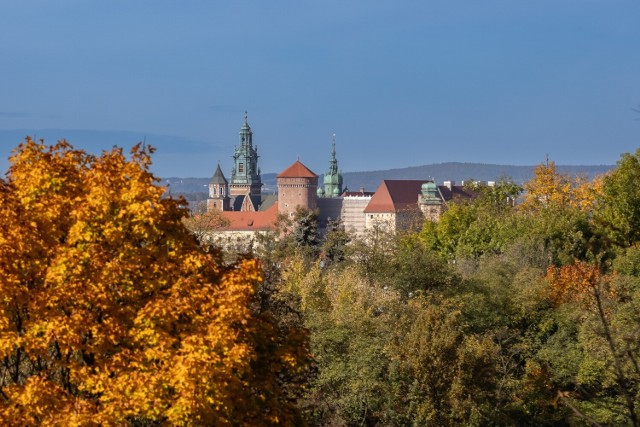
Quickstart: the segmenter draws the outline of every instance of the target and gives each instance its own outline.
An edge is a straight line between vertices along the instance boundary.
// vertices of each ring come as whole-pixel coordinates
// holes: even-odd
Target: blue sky
[[[76,146],[99,152],[116,144],[128,147],[143,137],[158,148],[154,169],[159,176],[211,176],[218,161],[229,175],[230,159],[246,109],[261,156],[262,172],[278,172],[299,158],[319,174],[327,168],[332,134],[336,133],[339,164],[344,171],[374,170],[452,161],[528,165],[542,162],[547,154],[559,164],[614,164],[622,152],[634,151],[640,144],[640,114],[632,110],[640,105],[640,3],[636,0],[377,0],[373,1],[239,0],[25,0],[0,2],[0,169],[6,169],[8,152],[27,133],[50,139],[66,137]]]

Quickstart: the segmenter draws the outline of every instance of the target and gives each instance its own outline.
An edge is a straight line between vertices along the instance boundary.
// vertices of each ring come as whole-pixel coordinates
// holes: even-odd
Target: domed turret
[[[437,185],[432,179],[422,184],[421,188],[421,192],[418,196],[418,204],[425,217],[433,221],[437,221],[439,218],[442,211],[442,204],[443,202]]]
[[[432,181],[428,181],[421,185],[421,191],[423,196],[435,196],[437,191],[437,189],[436,184]]]

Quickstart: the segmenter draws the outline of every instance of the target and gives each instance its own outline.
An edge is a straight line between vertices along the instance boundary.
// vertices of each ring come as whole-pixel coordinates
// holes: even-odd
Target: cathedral
[[[250,236],[254,233],[273,230],[279,214],[291,218],[298,206],[317,211],[320,230],[324,230],[330,221],[340,219],[347,230],[360,233],[377,226],[383,226],[393,231],[419,226],[427,219],[436,221],[449,202],[475,197],[473,193],[452,181],[445,181],[443,185],[438,185],[432,180],[383,180],[375,192],[350,191],[343,187],[343,176],[339,170],[334,136],[328,168],[319,186],[319,177],[299,160],[296,161],[277,175],[277,194],[266,195],[262,193],[262,184],[258,162],[258,148],[253,142],[253,133],[245,113],[244,122],[239,133],[239,140],[234,152],[230,182],[225,178],[219,163],[209,184],[208,211],[219,210],[230,223],[222,232]]]

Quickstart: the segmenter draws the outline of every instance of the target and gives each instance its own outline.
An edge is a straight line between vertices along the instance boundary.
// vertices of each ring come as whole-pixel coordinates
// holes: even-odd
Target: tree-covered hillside
[[[452,163],[433,164],[421,166],[377,171],[355,172],[344,172],[344,185],[352,191],[358,191],[362,186],[367,191],[374,191],[383,179],[425,179],[432,178],[441,183],[446,180],[453,180],[458,182],[471,179],[478,181],[496,181],[501,178],[507,177],[520,184],[524,183],[532,178],[534,171],[534,166],[517,166],[450,162]],[[169,187],[171,194],[183,194],[190,200],[204,200],[207,196],[207,186],[210,178],[184,178],[170,177],[163,180],[163,184]],[[556,167],[559,172],[574,175],[582,175],[588,178],[604,173],[614,167],[609,165],[580,166],[560,165]],[[277,191],[275,173],[262,174],[262,180],[264,184],[263,192],[271,194]]]

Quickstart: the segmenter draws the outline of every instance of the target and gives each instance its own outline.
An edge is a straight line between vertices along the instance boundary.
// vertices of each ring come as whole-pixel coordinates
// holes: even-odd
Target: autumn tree
[[[304,333],[293,328],[283,337],[269,314],[256,310],[255,288],[263,279],[259,261],[249,258],[225,268],[198,247],[197,242],[181,222],[186,213],[181,201],[163,197],[164,190],[149,171],[151,148],[138,145],[132,149],[129,160],[118,147],[97,157],[75,149],[64,140],[52,146],[28,139],[14,152],[6,180],[0,180],[0,399],[0,423],[16,425],[112,425],[158,423],[189,425],[291,424],[299,421],[294,398],[302,384],[286,382],[304,369],[310,357]]]
[[[196,211],[191,211],[188,215],[183,218],[183,222],[186,228],[197,238],[201,245],[206,245],[209,236],[214,232],[229,225],[229,220],[223,216],[221,211],[217,210],[209,211],[204,211],[200,212]]]
[[[525,199],[522,205],[524,209],[557,207],[567,206],[571,198],[571,193],[572,185],[571,178],[567,175],[558,173],[554,161],[548,162],[538,165],[534,170],[534,177],[524,185],[525,193]]]
[[[582,176],[575,176],[559,173],[556,168],[555,162],[547,161],[546,163],[536,166],[534,170],[534,177],[524,184],[525,194],[525,199],[520,208],[527,211],[542,209],[555,209],[572,208],[589,212],[595,208],[596,202],[602,191],[602,182],[600,176],[591,181]]]

